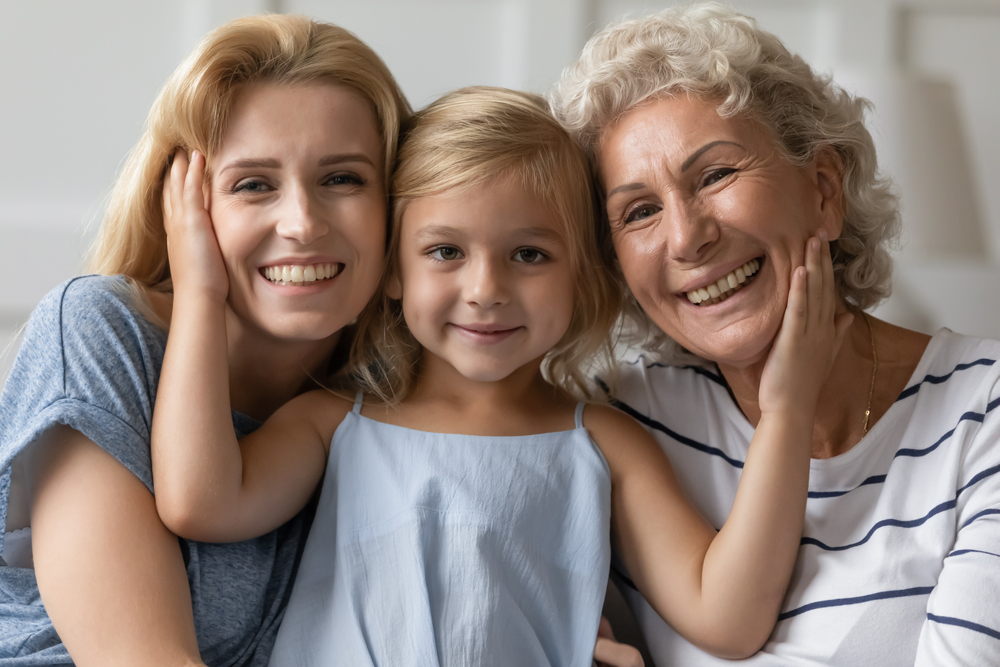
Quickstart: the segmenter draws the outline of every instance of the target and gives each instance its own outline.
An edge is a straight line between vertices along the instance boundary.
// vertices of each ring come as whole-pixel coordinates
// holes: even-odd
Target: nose
[[[491,308],[507,303],[509,296],[506,274],[501,261],[497,261],[492,258],[481,257],[469,263],[463,277],[463,298],[467,303],[476,305],[482,308]]]
[[[669,257],[674,260],[684,262],[699,261],[719,237],[719,224],[713,216],[679,193],[675,193],[664,203],[663,223],[660,227],[665,241]]]
[[[304,245],[308,245],[327,234],[329,230],[329,223],[326,217],[325,213],[306,188],[291,187],[287,189],[278,213],[278,220],[276,230],[280,237],[292,240]]]

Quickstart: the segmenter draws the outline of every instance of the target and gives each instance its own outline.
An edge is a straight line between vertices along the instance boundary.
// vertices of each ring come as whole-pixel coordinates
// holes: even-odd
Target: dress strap
[[[358,390],[356,394],[355,401],[352,410],[353,414],[360,415],[362,405],[363,393],[361,390]]]
[[[583,427],[583,411],[586,403],[582,401],[577,404],[575,412],[575,427],[578,429]]]

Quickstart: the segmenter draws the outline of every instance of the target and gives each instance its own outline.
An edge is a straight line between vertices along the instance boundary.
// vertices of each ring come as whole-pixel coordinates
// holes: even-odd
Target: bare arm
[[[159,383],[152,428],[152,454],[156,507],[166,526],[181,536],[201,541],[221,542],[246,540],[275,529],[304,507],[323,474],[329,437],[347,409],[338,409],[338,399],[321,395],[304,396],[280,409],[260,430],[238,443],[231,420],[226,315],[227,275],[203,199],[204,157],[195,153],[189,168],[185,155],[177,154],[164,187],[164,214],[174,291],[171,325]],[[311,419],[320,414],[320,425]]]
[[[745,463],[737,496],[729,518],[718,534],[687,502],[664,454],[639,424],[609,409],[589,409],[588,426],[611,465],[614,535],[635,584],[658,613],[682,635],[705,650],[729,658],[745,657],[757,651],[772,631],[795,561],[804,518],[815,407],[820,389],[852,316],[835,316],[832,268],[828,252],[821,253],[820,243],[810,243],[805,267],[796,270],[782,329],[770,355],[761,386],[762,414]]]
[[[177,537],[168,531],[158,517],[152,495],[138,478],[88,438],[66,426],[56,426],[45,433],[26,453],[33,555],[37,580],[45,608],[76,665],[86,667],[91,665],[137,667],[202,665],[196,641],[189,586]]]

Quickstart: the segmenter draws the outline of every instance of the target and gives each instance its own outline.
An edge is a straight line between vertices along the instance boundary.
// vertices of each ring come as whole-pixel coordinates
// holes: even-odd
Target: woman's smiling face
[[[208,206],[229,277],[229,305],[241,323],[273,337],[290,340],[317,340],[331,336],[356,317],[374,293],[381,271],[385,242],[386,205],[381,142],[370,105],[351,89],[334,84],[320,83],[300,85],[253,85],[242,92],[231,110],[231,120],[219,153],[214,156]]]
[[[743,366],[763,360],[781,324],[793,269],[803,264],[805,241],[823,226],[833,240],[840,234],[842,215],[839,163],[826,151],[802,168],[788,163],[767,131],[751,120],[719,117],[714,102],[683,95],[662,97],[632,109],[606,131],[599,146],[599,179],[604,193],[613,242],[626,279],[640,306],[663,331],[693,353],[724,365]]]

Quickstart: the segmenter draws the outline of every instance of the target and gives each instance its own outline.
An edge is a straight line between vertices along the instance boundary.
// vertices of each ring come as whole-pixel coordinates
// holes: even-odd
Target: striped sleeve
[[[956,499],[956,537],[954,547],[946,558],[936,585],[928,600],[927,615],[920,636],[916,661],[917,667],[944,666],[977,666],[997,663],[1000,652],[1000,385],[994,375],[992,388],[987,387],[988,403],[963,415],[965,424],[970,430],[964,455],[963,472]]]

